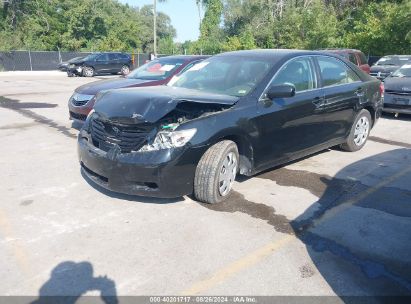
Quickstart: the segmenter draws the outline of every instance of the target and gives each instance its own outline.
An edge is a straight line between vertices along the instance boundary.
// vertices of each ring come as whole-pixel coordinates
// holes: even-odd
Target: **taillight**
[[[384,83],[382,81],[380,84],[380,89],[381,97],[384,97],[384,91],[385,91],[384,87]]]

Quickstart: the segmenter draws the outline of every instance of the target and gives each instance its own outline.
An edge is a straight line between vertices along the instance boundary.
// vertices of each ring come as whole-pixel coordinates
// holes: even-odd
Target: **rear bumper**
[[[383,112],[390,113],[408,114],[411,114],[411,106],[407,107],[409,108],[399,108],[385,107],[383,108]]]
[[[207,147],[188,147],[141,153],[118,153],[113,155],[112,151],[105,152],[91,145],[86,131],[82,130],[79,135],[78,140],[78,154],[82,172],[92,181],[102,187],[111,191],[133,195],[137,195],[164,198],[173,198],[192,193],[195,172],[197,164]]]
[[[396,113],[411,114],[411,96],[409,95],[404,95],[392,94],[386,93],[384,96],[384,100],[383,111],[389,113]]]

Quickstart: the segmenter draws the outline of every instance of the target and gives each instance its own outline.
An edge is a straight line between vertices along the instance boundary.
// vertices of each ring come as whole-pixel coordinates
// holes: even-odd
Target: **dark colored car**
[[[388,55],[390,56],[385,56],[379,59],[376,63],[376,64],[371,67],[371,71],[370,75],[382,80],[384,79],[403,65],[407,63],[411,62],[411,56],[403,55]]]
[[[122,88],[138,87],[143,86],[153,86],[162,85],[168,83],[172,77],[188,69],[209,56],[169,56],[153,60],[134,70],[125,77],[113,79],[102,80],[86,84],[77,88],[68,103],[70,119],[72,119],[84,121],[94,105],[94,98],[97,93],[103,90]]]
[[[116,53],[94,53],[75,61],[73,61],[68,65],[67,72],[69,76],[74,75],[80,76],[91,77],[97,74],[106,73],[116,74],[120,73],[123,75],[127,75],[132,67],[132,60],[130,54],[120,53]]]
[[[370,130],[380,116],[382,107],[380,81],[362,72],[359,68],[337,56],[321,52],[290,50],[258,50],[224,53],[205,60],[184,73],[173,84],[165,86],[105,91],[98,96],[93,112],[89,115],[78,136],[78,154],[83,174],[102,187],[118,192],[155,197],[175,197],[193,193],[198,200],[209,203],[220,202],[228,196],[237,173],[250,176],[267,169],[337,145],[348,151],[358,151],[366,143]]]
[[[384,95],[384,104],[383,111],[391,113],[398,113],[411,114],[411,63],[404,65],[400,68],[394,72],[384,80],[384,86],[385,90]]]
[[[368,61],[364,53],[359,50],[353,49],[327,49],[324,51],[331,53],[336,54],[342,57],[351,62],[365,72],[365,73],[370,74],[370,67],[368,63]]]
[[[76,57],[71,59],[66,62],[62,62],[58,64],[57,68],[61,71],[66,72],[68,68],[68,65],[73,62],[74,62],[78,61],[85,57]]]

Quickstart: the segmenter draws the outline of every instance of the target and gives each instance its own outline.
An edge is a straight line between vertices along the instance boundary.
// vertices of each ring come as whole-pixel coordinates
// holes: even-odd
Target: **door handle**
[[[319,108],[322,107],[325,103],[325,98],[323,97],[317,97],[311,102],[317,107],[315,108]]]

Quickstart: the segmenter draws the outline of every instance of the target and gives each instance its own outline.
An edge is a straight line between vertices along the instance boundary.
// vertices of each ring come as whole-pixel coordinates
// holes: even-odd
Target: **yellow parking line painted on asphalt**
[[[239,259],[217,271],[217,272],[207,279],[198,282],[194,284],[188,289],[182,292],[183,295],[195,295],[206,291],[229,278],[230,277],[243,270],[256,264],[266,257],[285,246],[293,240],[297,240],[296,235],[288,235],[275,242],[270,243]],[[314,223],[311,228],[326,221],[340,213],[356,203],[397,179],[411,171],[411,166],[410,166],[383,180],[375,186],[371,187],[356,197],[349,200],[325,212],[323,216]]]
[[[23,248],[20,244],[18,240],[13,240],[9,242],[11,244],[13,255],[20,269],[24,275],[28,275],[30,272],[30,268],[28,260],[28,256]],[[7,215],[4,211],[0,209],[0,231],[4,238],[11,238],[13,234],[12,226],[8,219]]]
[[[209,289],[214,286],[223,281],[229,277],[240,271],[253,265],[258,262],[265,257],[278,250],[283,247],[292,240],[295,239],[292,235],[288,235],[275,242],[270,243],[260,248],[248,255],[234,262],[218,271],[212,276],[208,279],[199,282],[195,284],[189,289],[182,292],[183,295],[194,295]]]

